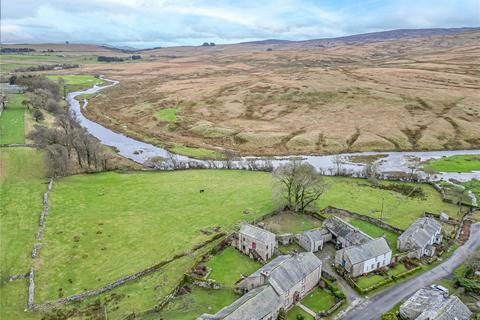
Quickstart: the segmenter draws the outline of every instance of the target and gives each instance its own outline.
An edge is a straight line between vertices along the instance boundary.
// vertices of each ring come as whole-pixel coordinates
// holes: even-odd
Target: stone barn
[[[239,230],[238,235],[238,239],[236,243],[236,247],[242,252],[247,255],[251,257],[259,260],[265,262],[272,258],[276,247],[277,246],[275,234],[256,226],[246,223],[242,223]]]
[[[398,237],[397,244],[398,251],[410,251],[409,257],[421,258],[423,256],[433,256],[435,252],[435,244],[441,243],[442,239],[442,228],[441,224],[431,217],[418,218],[407,230]]]

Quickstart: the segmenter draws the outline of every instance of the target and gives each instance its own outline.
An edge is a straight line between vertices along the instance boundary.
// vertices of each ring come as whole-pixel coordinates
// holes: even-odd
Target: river
[[[163,168],[171,168],[173,162],[178,166],[189,167],[207,167],[241,169],[247,168],[254,169],[263,169],[266,165],[276,167],[292,158],[291,156],[281,156],[268,158],[256,157],[242,157],[227,163],[223,161],[207,161],[195,159],[180,155],[173,155],[163,148],[139,141],[116,132],[88,119],[83,114],[81,110],[89,105],[86,99],[81,103],[75,99],[76,96],[95,93],[118,84],[119,81],[104,79],[112,83],[104,86],[95,86],[84,91],[74,92],[69,93],[66,98],[71,112],[75,114],[79,123],[104,144],[116,148],[119,154],[143,165],[153,157],[160,157],[169,159]],[[480,150],[447,150],[443,151],[376,152],[343,153],[336,155],[302,156],[294,156],[300,158],[309,163],[326,175],[332,175],[338,173],[339,169],[345,174],[352,176],[363,176],[365,164],[352,159],[356,156],[381,156],[375,162],[377,166],[377,171],[387,178],[391,176],[399,176],[399,172],[406,175],[414,173],[423,179],[433,181],[453,179],[460,181],[467,181],[473,179],[480,179],[480,171],[466,173],[448,172],[442,172],[434,174],[425,173],[419,163],[431,159],[436,159],[447,156],[468,154],[469,155],[480,155]]]

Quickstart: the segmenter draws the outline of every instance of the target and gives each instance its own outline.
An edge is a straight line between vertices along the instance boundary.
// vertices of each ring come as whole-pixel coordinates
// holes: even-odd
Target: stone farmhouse
[[[322,263],[320,259],[310,252],[306,252],[287,255],[282,255],[277,257],[249,276],[240,280],[236,286],[237,290],[245,293],[243,296],[230,305],[222,309],[214,315],[206,314],[201,316],[196,320],[217,319],[239,320],[243,319],[256,320],[273,320],[277,318],[279,312],[282,308],[286,310],[299,301],[311,290],[318,284],[321,276]]]
[[[405,232],[404,232],[398,237],[397,244],[398,251],[409,251],[409,257],[421,258],[423,256],[433,256],[435,252],[435,248],[434,245],[442,242],[442,228],[441,224],[431,217],[418,218]]]
[[[472,316],[472,312],[468,308],[459,298],[453,295],[450,296],[443,290],[438,289],[434,286],[420,289],[400,306],[399,314],[401,319],[408,320],[468,320]]]
[[[351,246],[363,244],[373,239],[373,238],[364,233],[343,220],[339,218],[334,216],[329,218],[324,221],[323,225],[332,235],[332,241],[335,243],[337,250]]]
[[[335,265],[344,268],[351,276],[356,277],[371,272],[380,268],[388,266],[391,262],[392,255],[392,251],[389,247],[387,241],[383,238],[377,238],[362,244],[344,248],[336,252],[335,261]]]
[[[252,258],[256,258],[266,263],[271,257],[272,259],[276,246],[277,246],[275,234],[256,226],[246,223],[242,223],[239,230],[238,235],[238,239],[236,243],[235,247],[242,252]]]
[[[325,229],[314,229],[312,230],[308,230],[299,234],[296,236],[298,243],[301,247],[307,251],[312,252],[317,252],[323,248],[324,241],[327,241],[331,239],[331,234]]]

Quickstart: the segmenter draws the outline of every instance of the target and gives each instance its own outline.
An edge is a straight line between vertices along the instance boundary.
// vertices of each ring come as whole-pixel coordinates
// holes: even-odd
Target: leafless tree
[[[321,174],[315,170],[313,166],[307,163],[302,162],[299,160],[293,160],[278,167],[273,173],[274,178],[281,186],[283,198],[286,200],[286,208],[295,212],[304,212],[309,206],[314,204],[324,192],[326,188],[326,185]]]
[[[343,163],[343,161],[341,156],[340,155],[336,155],[335,157],[334,155],[333,161],[336,170],[335,175],[339,176],[342,175],[343,167],[342,169]]]
[[[380,175],[379,173],[378,164],[375,162],[368,162],[365,167],[364,170],[364,174],[365,176],[372,185],[377,186],[379,185],[379,181],[378,180]]]
[[[57,144],[53,144],[46,147],[46,154],[47,160],[46,162],[48,167],[49,175],[52,177],[57,177],[66,175],[68,172],[68,157],[66,148],[64,146]]]

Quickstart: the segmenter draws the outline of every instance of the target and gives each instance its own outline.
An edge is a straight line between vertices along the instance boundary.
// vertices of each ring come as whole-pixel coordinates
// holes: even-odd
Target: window
[[[256,249],[256,242],[252,242],[252,249]]]

